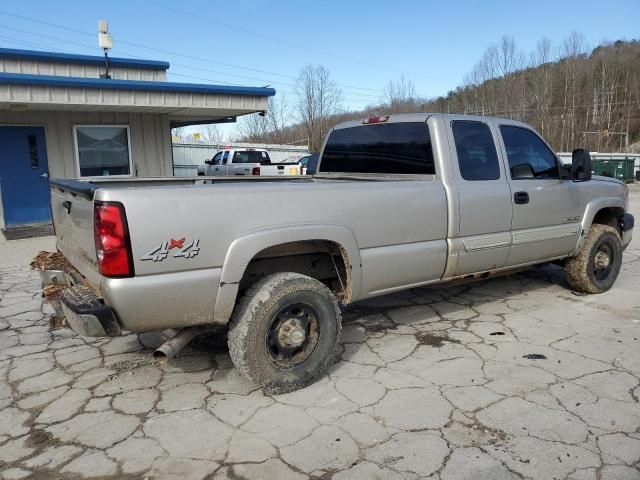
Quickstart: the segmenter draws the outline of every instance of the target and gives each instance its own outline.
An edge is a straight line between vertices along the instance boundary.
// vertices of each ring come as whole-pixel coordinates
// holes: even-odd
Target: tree
[[[548,118],[552,101],[553,86],[552,65],[552,43],[548,38],[544,37],[537,43],[535,52],[531,55],[530,67],[531,73],[529,80],[531,99],[535,121],[539,129],[543,136],[547,136],[549,132]]]
[[[238,124],[237,128],[241,138],[245,141],[250,142],[266,143],[265,138],[268,133],[268,129],[265,116],[258,113],[254,113],[252,114],[243,116]]]
[[[325,66],[308,64],[300,72],[296,80],[295,88],[297,99],[296,110],[300,121],[303,125],[308,139],[309,148],[311,152],[319,151],[324,137],[330,126],[329,116],[339,113],[341,92],[336,83],[331,77],[329,70]]]
[[[576,134],[576,123],[575,125],[578,87],[579,81],[578,75],[579,57],[584,54],[586,47],[584,35],[576,31],[572,31],[562,44],[560,50],[560,57],[562,58],[561,81],[563,86],[562,93],[562,105],[560,147],[561,150],[571,150],[575,144]]]
[[[282,144],[287,142],[288,138],[286,132],[286,128],[291,119],[289,108],[286,97],[283,93],[278,98],[274,97],[269,97],[268,108],[266,115],[266,124],[269,131],[269,143],[273,143]]]
[[[188,133],[186,127],[176,127],[171,129],[171,132],[172,136],[178,137],[180,139],[185,139],[188,137]]]
[[[244,116],[238,126],[241,137],[245,140],[250,142],[267,143],[286,143],[288,139],[286,129],[290,119],[289,108],[284,94],[277,97],[269,97],[268,106],[266,112]]]
[[[437,98],[416,100],[413,110],[503,116],[509,116],[525,121],[542,133],[556,151],[569,151],[577,147],[596,149],[605,148],[611,151],[625,148],[628,137],[629,151],[640,149],[640,40],[606,42],[588,52],[584,38],[580,33],[574,32],[556,49],[548,39],[542,38],[524,62],[524,58],[510,37],[504,37],[498,42],[487,47],[480,59],[467,74],[462,85]],[[318,115],[314,108],[318,90],[313,89],[317,67],[308,66],[300,79],[291,111],[298,121],[289,121],[289,109],[280,104],[282,114],[273,116],[284,120],[273,123],[267,118],[257,124],[255,130],[262,133],[260,138],[277,138],[279,143],[307,143],[308,136],[313,149],[317,150],[327,129],[335,123],[388,113],[393,103],[395,111],[402,111],[414,96],[412,83],[404,77],[389,83],[378,105],[371,105],[362,110],[343,111],[337,107],[332,110],[323,107],[324,115]],[[279,108],[269,107],[271,113],[277,112]],[[319,118],[323,118],[323,126],[318,126]]]
[[[202,134],[202,138],[210,143],[220,143],[222,140],[222,134],[217,124],[203,124],[198,127]]]
[[[404,75],[401,75],[400,79],[396,81],[389,81],[383,91],[382,101],[388,106],[390,113],[400,113],[413,111],[416,104],[418,103],[414,85],[412,81],[407,79]]]
[[[493,47],[493,51],[491,55],[495,63],[495,69],[499,77],[500,89],[499,95],[501,100],[500,105],[502,109],[501,115],[511,117],[518,115],[523,118],[526,104],[526,85],[522,80],[522,76],[515,73],[523,69],[524,64],[523,55],[517,48],[514,38],[506,35],[501,38],[499,45]]]

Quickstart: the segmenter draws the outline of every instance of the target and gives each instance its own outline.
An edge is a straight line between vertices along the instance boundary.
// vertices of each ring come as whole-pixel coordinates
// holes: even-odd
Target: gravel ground
[[[67,330],[49,328],[50,310],[41,304],[39,277],[27,269],[28,260],[44,246],[50,248],[51,238],[0,245],[0,478],[56,478],[307,479],[536,479],[609,480],[640,479],[640,233],[625,253],[623,271],[611,292],[595,296],[577,296],[567,289],[562,271],[556,267],[540,268],[509,277],[446,289],[416,289],[359,304],[345,312],[343,352],[328,374],[307,389],[284,395],[265,395],[235,372],[221,338],[207,338],[189,347],[177,360],[158,367],[150,359],[150,350],[163,340],[160,334],[130,335],[112,339],[84,339]],[[631,187],[633,213],[640,219],[640,187]]]

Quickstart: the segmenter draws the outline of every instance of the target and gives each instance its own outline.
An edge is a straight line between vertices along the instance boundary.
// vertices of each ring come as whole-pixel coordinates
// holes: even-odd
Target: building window
[[[97,125],[95,126],[75,126],[76,155],[78,164],[78,173],[80,177],[97,176],[131,176],[131,160],[129,126]]]

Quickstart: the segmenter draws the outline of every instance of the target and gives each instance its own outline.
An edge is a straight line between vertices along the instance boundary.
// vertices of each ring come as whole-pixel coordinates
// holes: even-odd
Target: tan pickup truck
[[[375,117],[335,125],[325,140],[316,175],[288,177],[209,177],[150,179],[51,180],[51,193],[57,246],[75,270],[61,299],[69,326],[80,334],[96,336],[165,329],[183,329],[177,338],[188,339],[208,325],[228,325],[229,352],[239,370],[259,385],[275,391],[289,391],[307,384],[328,368],[341,339],[341,305],[405,289],[463,279],[483,278],[547,262],[564,263],[570,287],[583,292],[600,293],[612,287],[620,270],[623,250],[632,238],[633,218],[627,211],[627,187],[619,181],[592,175],[588,151],[575,150],[571,169],[564,167],[545,141],[531,127],[515,121],[496,118],[425,113]]]

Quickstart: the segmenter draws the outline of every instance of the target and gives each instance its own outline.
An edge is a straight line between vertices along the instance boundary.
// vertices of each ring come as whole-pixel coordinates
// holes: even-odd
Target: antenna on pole
[[[107,79],[111,79],[109,72],[109,64],[108,51],[113,47],[113,41],[111,36],[108,30],[108,22],[105,20],[99,20],[98,24],[98,28],[99,34],[98,33],[99,46],[103,49],[104,53],[105,61],[105,73],[100,75],[100,78]]]

